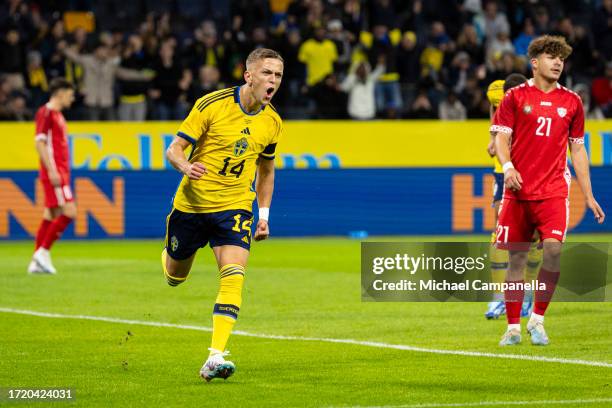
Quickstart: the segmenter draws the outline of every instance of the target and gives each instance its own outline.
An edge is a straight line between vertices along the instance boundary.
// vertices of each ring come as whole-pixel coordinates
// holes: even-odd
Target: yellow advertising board
[[[285,121],[285,134],[279,145],[276,165],[280,168],[345,168],[434,167],[469,167],[492,166],[492,160],[486,153],[488,138],[488,121],[449,122],[441,121],[414,121]],[[73,168],[93,170],[161,169],[168,168],[164,153],[179,126],[179,122],[68,122],[69,140]],[[0,170],[32,170],[38,167],[37,156],[34,147],[34,125],[30,123],[1,123],[0,128]],[[612,165],[612,120],[586,122],[586,144],[593,166]]]

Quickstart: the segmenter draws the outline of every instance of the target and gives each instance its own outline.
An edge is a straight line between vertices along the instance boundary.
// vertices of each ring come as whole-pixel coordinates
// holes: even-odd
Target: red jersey
[[[567,166],[567,155],[568,143],[584,144],[584,114],[582,102],[577,94],[558,84],[556,88],[548,93],[543,92],[534,85],[532,78],[528,82],[512,88],[507,92],[494,116],[490,131],[508,133],[512,135],[510,153],[512,163],[523,179],[522,188],[516,192],[509,189],[505,190],[504,197],[523,200],[541,200],[554,197],[568,198],[571,175]]]
[[[62,113],[48,108],[47,105],[43,105],[37,112],[35,117],[36,129],[35,139],[46,141],[51,166],[55,168],[62,178],[62,183],[67,184],[70,177],[70,161],[67,136],[67,129],[65,120]],[[48,180],[48,176],[47,169],[40,160],[40,172],[41,180]]]

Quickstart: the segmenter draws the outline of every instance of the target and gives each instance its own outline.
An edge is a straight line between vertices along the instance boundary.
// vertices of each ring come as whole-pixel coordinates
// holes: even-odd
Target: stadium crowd
[[[489,117],[489,106],[485,92],[488,83],[516,71],[529,75],[527,47],[533,37],[547,33],[564,36],[575,51],[567,61],[562,83],[581,94],[588,119],[612,118],[612,0],[360,0],[140,0],[136,1],[56,0],[40,1],[5,0],[0,8],[0,120],[31,120],[36,108],[46,101],[49,81],[62,75],[75,84],[79,98],[66,117],[75,120],[182,120],[196,99],[208,92],[241,83],[246,55],[257,46],[277,49],[285,59],[284,80],[273,103],[284,118],[300,119],[371,118],[439,118],[449,120]]]

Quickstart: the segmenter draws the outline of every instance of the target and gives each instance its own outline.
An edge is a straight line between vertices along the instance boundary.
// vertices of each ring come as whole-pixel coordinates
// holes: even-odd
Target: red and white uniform
[[[45,207],[49,208],[53,208],[64,205],[66,202],[73,201],[73,197],[70,186],[70,161],[68,145],[66,123],[63,114],[59,111],[49,109],[47,105],[40,107],[35,116],[36,130],[35,140],[45,140],[47,146],[49,159],[51,165],[61,177],[61,186],[53,186],[50,181],[47,169],[44,164],[40,160],[40,179],[44,188],[45,196]]]
[[[497,231],[497,239],[499,243],[510,242],[530,242],[535,228],[539,231],[541,239],[554,238],[562,242],[565,238],[569,216],[569,195],[571,175],[567,166],[567,155],[568,143],[584,144],[584,115],[582,102],[577,94],[558,84],[556,88],[546,93],[536,87],[531,78],[528,82],[513,88],[507,92],[494,116],[490,131],[510,133],[512,137],[510,153],[512,163],[523,179],[522,187],[518,192],[506,188],[500,210]]]

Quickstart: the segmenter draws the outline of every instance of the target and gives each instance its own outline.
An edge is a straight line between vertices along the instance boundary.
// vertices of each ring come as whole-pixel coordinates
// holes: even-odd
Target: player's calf
[[[244,266],[237,264],[227,264],[219,269],[220,282],[218,295],[213,310],[213,330],[211,344],[211,350],[217,350],[224,351],[228,340],[234,325],[237,319],[242,300],[241,294],[244,282],[245,271]]]
[[[189,272],[189,270],[181,275],[174,269],[176,268],[169,267],[169,263],[168,254],[165,248],[162,252],[161,258],[162,270],[167,281],[168,285],[173,287],[177,286],[185,281]],[[188,264],[191,266],[191,263]]]
[[[213,310],[213,330],[211,342],[210,353],[207,360],[204,364],[200,371],[200,376],[207,381],[217,378],[221,378],[226,379],[234,373],[235,369],[235,365],[230,361],[225,361],[223,357],[230,353],[225,348],[234,325],[237,319],[242,300],[241,294],[244,281],[245,270],[243,264],[224,264],[219,270],[220,284],[218,295]]]
[[[549,270],[560,270],[560,262],[562,246],[561,242],[554,239],[546,239],[543,244],[542,264],[542,268]]]
[[[537,279],[539,283],[544,285],[544,289],[535,291],[534,296],[534,304],[532,316],[541,317],[542,319],[553,297],[560,275],[560,263],[562,244],[558,237],[549,236],[542,234],[543,246],[542,265],[539,271]],[[536,333],[536,342],[539,344],[547,344],[549,339],[544,335],[537,335],[542,333]],[[564,230],[555,229],[555,233],[564,234]],[[546,226],[547,231],[553,229]]]

